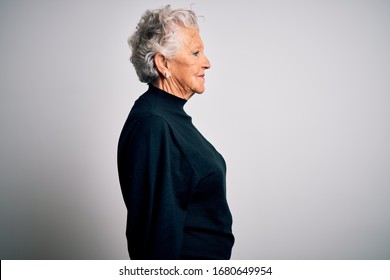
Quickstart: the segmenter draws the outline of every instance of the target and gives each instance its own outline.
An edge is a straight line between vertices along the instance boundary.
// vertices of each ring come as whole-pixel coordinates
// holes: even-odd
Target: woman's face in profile
[[[187,92],[194,93],[203,93],[205,89],[205,70],[210,68],[210,63],[204,53],[204,46],[199,33],[195,28],[179,28],[179,30],[183,43],[175,57],[169,60],[170,70],[172,79],[178,84],[178,86]]]

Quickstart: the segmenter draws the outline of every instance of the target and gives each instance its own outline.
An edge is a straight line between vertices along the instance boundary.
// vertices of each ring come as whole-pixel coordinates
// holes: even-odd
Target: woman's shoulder
[[[169,129],[169,125],[165,118],[159,114],[154,112],[151,110],[132,110],[124,126],[131,130],[137,130],[137,133],[146,134],[144,133],[153,134],[158,134],[163,132],[168,129]]]

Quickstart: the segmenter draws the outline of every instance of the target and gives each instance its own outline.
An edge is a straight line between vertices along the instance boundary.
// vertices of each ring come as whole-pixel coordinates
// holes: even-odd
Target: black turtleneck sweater
[[[185,113],[183,107],[186,101],[150,85],[149,90],[136,101],[125,123],[119,140],[118,151],[118,172],[123,196],[128,212],[126,233],[130,259],[229,259],[234,241],[231,229],[232,219],[226,198],[226,167],[224,159],[193,125],[191,117]]]

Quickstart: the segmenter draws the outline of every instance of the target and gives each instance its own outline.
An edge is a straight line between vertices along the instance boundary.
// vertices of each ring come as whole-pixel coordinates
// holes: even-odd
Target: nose
[[[211,66],[210,62],[207,57],[208,56],[204,55],[203,68],[205,69],[209,69]]]

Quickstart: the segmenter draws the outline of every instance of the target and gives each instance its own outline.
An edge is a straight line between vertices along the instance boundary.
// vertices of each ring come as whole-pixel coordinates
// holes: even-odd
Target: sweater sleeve
[[[119,175],[123,195],[128,212],[126,233],[129,251],[131,259],[179,259],[183,238],[183,232],[190,189],[190,168],[182,158],[180,151],[175,143],[173,135],[169,126],[165,120],[155,115],[148,115],[128,126],[122,134],[118,148],[118,163]]]

